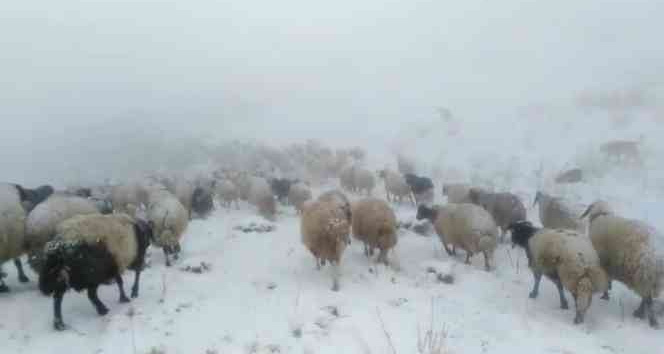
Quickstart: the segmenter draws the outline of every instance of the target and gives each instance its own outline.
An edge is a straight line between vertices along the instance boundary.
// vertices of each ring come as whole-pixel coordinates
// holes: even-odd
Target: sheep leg
[[[137,298],[139,294],[139,288],[140,276],[141,272],[140,270],[136,270],[135,273],[134,283],[132,287],[131,297],[133,298]]]
[[[471,263],[470,258],[471,260],[472,254],[471,252],[466,252],[466,256],[465,263],[466,264],[470,265]]]
[[[18,273],[18,278],[20,283],[25,283],[29,282],[29,278],[26,275],[21,261],[20,258],[14,258],[14,263]]]
[[[5,293],[9,292],[9,288],[8,287],[5,283],[3,279],[7,274],[3,272],[1,268],[0,269],[0,293]]]
[[[567,309],[569,308],[568,303],[565,296],[563,286],[561,281],[557,276],[555,280],[556,281],[554,281],[557,287],[559,294],[561,306],[561,309]]]
[[[448,247],[447,244],[443,243],[443,246],[446,252],[450,257],[451,255],[452,257],[453,253]]]
[[[108,309],[101,301],[98,297],[97,292],[97,290],[98,286],[92,286],[88,288],[87,294],[89,299],[92,303],[96,310],[100,316],[103,316],[107,314],[109,310]]]
[[[335,262],[330,262],[332,263],[333,281],[333,285],[331,290],[336,292],[340,290],[339,281],[340,275],[339,262],[337,261]]]
[[[653,328],[659,328],[659,325],[657,320],[655,314],[653,307],[653,301],[652,297],[648,297],[646,301],[646,309],[649,321],[649,325]]]
[[[612,282],[610,279],[608,283],[608,288],[603,294],[600,298],[600,299],[607,300],[607,301],[610,300],[610,295],[609,293],[612,288]]]
[[[165,258],[166,266],[169,267],[171,266],[170,253],[165,249],[163,250]]]
[[[121,303],[126,303],[130,302],[130,301],[125,292],[124,288],[123,279],[122,277],[119,273],[115,278],[118,288],[120,294],[119,301]]]
[[[364,243],[364,253],[367,258],[369,257],[369,251],[367,243]]]
[[[387,266],[389,265],[388,263],[387,254],[387,250],[380,250],[379,257],[378,255],[377,261],[380,262],[381,262]]]
[[[56,292],[54,295],[53,309],[54,311],[54,329],[58,331],[62,331],[66,329],[66,326],[63,321],[61,308],[64,292]]]
[[[541,273],[533,272],[534,280],[534,285],[532,290],[528,296],[532,299],[537,298],[539,293],[539,288],[542,276],[542,274]]]
[[[485,262],[485,270],[490,272],[491,268],[489,260],[489,253],[488,255],[487,251],[483,251],[484,258]]]
[[[634,311],[633,316],[640,319],[644,319],[645,317],[646,298],[642,298],[642,300],[638,308]]]

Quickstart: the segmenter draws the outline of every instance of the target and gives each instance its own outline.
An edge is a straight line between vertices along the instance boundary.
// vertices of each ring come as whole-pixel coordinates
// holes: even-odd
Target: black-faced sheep
[[[426,177],[421,177],[411,173],[408,173],[404,175],[406,182],[410,187],[413,194],[418,205],[423,203],[432,204],[433,202],[434,192],[433,194],[434,187],[433,183],[430,178]]]
[[[641,303],[633,314],[635,317],[643,319],[647,316],[651,327],[659,327],[653,308],[653,299],[658,297],[664,287],[664,248],[657,242],[661,243],[661,236],[650,226],[640,221],[624,218],[616,215],[605,201],[596,201],[589,206],[581,217],[589,217],[589,237],[599,257],[601,263],[611,280],[617,280],[623,283],[641,297]],[[608,293],[603,297],[608,299]]]
[[[469,194],[471,202],[476,205],[480,206],[489,212],[498,226],[501,228],[501,241],[503,240],[508,226],[514,222],[526,220],[526,209],[519,197],[511,193],[496,193],[487,191],[477,188],[471,188]]]
[[[97,296],[97,286],[113,281],[117,283],[120,295],[120,302],[129,302],[124,289],[122,275],[127,268],[135,271],[135,278],[131,294],[134,298],[138,296],[140,275],[143,268],[146,250],[152,238],[151,228],[143,221],[134,219],[125,214],[115,214],[113,215],[78,215],[59,224],[56,238],[48,242],[45,247],[45,262],[39,278],[39,288],[44,295],[54,295],[54,327],[57,331],[66,329],[62,316],[61,307],[64,294],[69,289],[80,291],[86,289],[89,298],[99,315],[104,315],[109,311]]]
[[[177,260],[181,251],[180,241],[188,225],[189,219],[186,210],[179,200],[171,193],[165,190],[155,190],[150,192],[149,202],[147,210],[147,219],[154,235],[154,245],[163,249],[165,257],[166,266],[171,266],[171,257]]]
[[[339,268],[342,255],[348,243],[350,228],[350,224],[345,214],[337,203],[316,200],[308,202],[305,206],[301,219],[300,227],[302,238],[302,242],[315,258],[317,267],[319,269],[328,262],[333,266],[333,282],[332,291],[339,291],[339,282],[340,272]]]
[[[477,253],[483,253],[485,261],[485,269],[490,271],[494,252],[497,245],[497,239],[498,229],[490,214],[482,208],[472,204],[447,204],[447,205],[430,207],[423,205],[419,205],[416,217],[417,220],[427,219],[432,222],[437,233],[448,255],[455,255],[457,245],[466,252],[466,263],[470,265],[470,258]],[[452,244],[452,250],[447,246]]]
[[[576,213],[558,197],[554,197],[545,193],[538,191],[532,206],[539,205],[539,216],[543,227],[551,229],[566,229],[575,230],[581,232],[585,232],[585,223],[579,219]]]
[[[8,292],[9,290],[3,279],[6,274],[2,272],[2,265],[7,261],[13,259],[19,275],[19,282],[25,282],[29,281],[23,270],[22,264],[19,257],[24,253],[25,227],[26,212],[21,203],[18,189],[16,185],[8,184],[0,184],[0,292]]]
[[[378,256],[377,261],[388,265],[387,255],[389,250],[395,246],[397,242],[397,226],[396,215],[387,202],[383,200],[375,198],[366,198],[355,202],[352,206],[352,226],[353,236],[364,243],[364,252],[367,257],[373,256],[374,249],[378,248],[380,252]]]
[[[583,323],[586,312],[591,303],[593,294],[605,291],[608,286],[608,278],[606,273],[601,267],[599,258],[589,239],[576,231],[559,229],[540,229],[535,227],[528,221],[519,221],[509,225],[507,229],[511,230],[513,244],[525,249],[529,266],[533,272],[534,278],[534,285],[529,298],[537,298],[542,274],[556,284],[559,293],[561,308],[567,309],[568,305],[563,288],[569,290],[574,296],[576,308],[575,324]]]

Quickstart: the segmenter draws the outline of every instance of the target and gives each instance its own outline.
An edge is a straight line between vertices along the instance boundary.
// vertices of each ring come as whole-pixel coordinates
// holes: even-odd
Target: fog
[[[570,103],[580,91],[609,90],[660,84],[664,70],[664,51],[657,34],[664,32],[664,9],[658,0],[626,1],[468,1],[458,2],[387,0],[316,2],[297,0],[274,1],[159,1],[95,2],[67,0],[56,2],[35,0],[4,3],[0,15],[0,118],[2,125],[0,132],[0,179],[31,184],[84,178],[98,178],[122,167],[145,164],[186,140],[255,139],[273,144],[316,138],[332,143],[354,144],[386,150],[412,124],[437,119],[436,106],[448,107],[462,121],[494,121],[516,115],[517,109],[530,105]]]

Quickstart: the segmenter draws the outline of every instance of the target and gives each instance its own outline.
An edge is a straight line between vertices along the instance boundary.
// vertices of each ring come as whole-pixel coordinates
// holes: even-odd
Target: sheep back
[[[576,230],[580,232],[585,232],[585,224],[571,208],[560,199],[541,192],[537,192],[535,203],[539,205],[539,217],[543,227],[551,229],[565,229]]]
[[[70,246],[80,242],[92,245],[99,243],[103,243],[108,251],[112,256],[120,274],[132,265],[138,254],[138,245],[134,229],[134,220],[126,214],[116,214],[112,215],[78,215],[64,221],[57,226],[57,235],[51,242],[47,243],[45,250],[46,256],[55,249]]]
[[[397,242],[397,237],[396,230],[397,226],[396,215],[388,203],[383,200],[375,198],[365,198],[353,204],[352,215],[352,226],[353,236],[357,239],[367,244],[372,248],[377,247],[383,252],[387,251],[395,246]]]
[[[309,202],[305,207],[301,219],[300,226],[302,242],[317,259],[339,263],[342,255],[347,245],[347,241],[350,228],[350,224],[343,211],[337,204],[328,202],[322,202],[317,200]]]
[[[498,230],[490,214],[480,207],[472,204],[464,203],[459,204],[450,204],[436,207],[438,215],[434,223],[434,227],[441,240],[445,244],[452,244],[460,247],[468,252],[474,253],[486,251],[492,252],[497,247],[497,238]]]

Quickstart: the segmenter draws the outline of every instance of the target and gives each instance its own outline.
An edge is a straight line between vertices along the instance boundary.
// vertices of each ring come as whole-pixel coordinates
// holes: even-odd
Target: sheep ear
[[[584,218],[588,215],[595,205],[595,203],[591,203],[593,204],[590,204],[583,214],[579,217],[579,219],[583,219]]]

